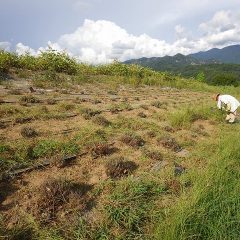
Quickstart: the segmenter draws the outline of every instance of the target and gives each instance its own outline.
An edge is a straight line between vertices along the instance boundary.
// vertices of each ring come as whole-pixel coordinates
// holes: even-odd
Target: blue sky
[[[215,47],[223,47],[232,44],[240,43],[240,5],[239,0],[200,0],[171,0],[165,1],[147,0],[52,0],[0,0],[0,47],[17,51],[20,55],[27,51],[36,55],[39,49],[43,50],[49,45],[59,50],[64,50],[77,57],[82,61],[94,62],[98,63],[111,61],[115,59],[124,60],[131,58],[172,55],[179,52],[186,54]]]

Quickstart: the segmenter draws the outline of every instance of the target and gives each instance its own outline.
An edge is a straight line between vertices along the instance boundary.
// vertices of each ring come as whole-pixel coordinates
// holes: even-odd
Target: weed
[[[137,169],[137,165],[133,162],[125,159],[125,158],[121,156],[119,157],[114,157],[108,160],[107,164],[106,165],[106,173],[109,177],[114,179],[116,178],[120,178],[124,176],[126,176],[130,174],[135,170]]]
[[[159,143],[164,147],[168,149],[170,149],[176,152],[180,151],[182,148],[177,142],[174,138],[170,137],[163,136],[165,137],[162,137],[157,140],[158,142]]]
[[[116,148],[113,147],[112,144],[106,143],[95,143],[88,147],[88,148],[90,151],[92,156],[95,158],[103,156],[106,156],[111,154],[115,152],[116,152]]]
[[[141,112],[140,112],[139,111],[138,116],[142,118],[146,118],[147,116],[145,113]]]
[[[56,104],[57,102],[55,99],[51,98],[52,99],[47,99],[47,104],[52,105]]]
[[[42,219],[47,222],[56,218],[56,214],[61,209],[63,205],[69,202],[72,197],[76,204],[80,204],[79,199],[81,199],[87,191],[89,191],[91,186],[83,183],[75,183],[65,179],[59,179],[51,178],[44,181],[37,191],[38,197],[36,203],[36,214]]]
[[[122,239],[144,239],[144,233],[145,227],[149,222],[154,221],[154,215],[157,214],[155,202],[156,197],[161,195],[164,191],[163,187],[155,182],[153,182],[150,180],[136,180],[126,179],[121,181],[118,185],[114,185],[112,192],[106,199],[105,208],[106,215],[111,226],[116,227],[112,229],[118,228],[122,236]]]
[[[158,161],[162,161],[163,160],[163,156],[162,156],[161,152],[160,152],[156,150],[145,150],[144,153],[148,158]]]
[[[157,108],[162,108],[160,107],[164,104],[160,101],[155,101],[151,103],[151,105]]]
[[[71,103],[63,102],[61,104],[60,102],[59,108],[60,110],[67,111],[74,110],[75,109],[75,105]]]
[[[105,127],[111,125],[111,122],[106,119],[105,117],[101,116],[95,116],[93,119],[93,121],[94,123]]]
[[[32,127],[22,127],[21,130],[21,135],[26,138],[32,138],[38,136],[38,132]]]
[[[144,110],[148,110],[149,109],[148,105],[144,104],[143,103],[140,107],[144,109]]]
[[[40,101],[38,98],[32,95],[25,95],[21,97],[19,101],[21,104],[32,103],[39,103]]]
[[[144,146],[145,142],[141,137],[132,133],[126,133],[126,134],[122,136],[120,140],[124,143],[132,147],[136,148]]]
[[[18,89],[11,89],[11,91],[10,89],[8,93],[12,95],[22,95],[22,92]]]
[[[79,110],[81,111],[80,112],[83,117],[87,120],[88,120],[95,116],[96,115],[100,114],[102,112],[98,110],[94,110],[89,108],[83,108]]]

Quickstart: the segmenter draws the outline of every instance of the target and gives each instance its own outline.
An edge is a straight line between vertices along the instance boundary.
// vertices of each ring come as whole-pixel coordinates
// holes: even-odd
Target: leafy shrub
[[[8,52],[6,52],[2,50],[0,50],[0,74],[7,73],[8,73],[9,69],[14,66],[16,65],[17,61],[17,56],[15,54]]]
[[[217,74],[213,76],[210,82],[212,84],[217,86],[222,85],[222,86],[227,85],[232,85],[236,87],[239,86],[239,76],[235,74],[231,73],[224,73],[222,74]]]
[[[77,64],[76,60],[70,57],[67,53],[63,52],[57,52],[56,50],[50,49],[48,51],[42,52],[40,56],[38,58],[38,62],[40,69],[45,70],[50,70],[58,72],[63,72],[69,74],[76,74],[77,72]]]

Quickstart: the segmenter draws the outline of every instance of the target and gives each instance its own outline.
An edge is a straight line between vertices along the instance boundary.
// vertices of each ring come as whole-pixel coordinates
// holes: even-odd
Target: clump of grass
[[[156,132],[152,130],[148,130],[150,131],[146,131],[148,132],[146,133],[148,137],[149,137],[153,138],[157,136]]]
[[[161,108],[164,104],[160,101],[155,101],[151,103],[151,105],[157,108]]]
[[[47,101],[47,104],[52,105],[56,104],[57,102],[54,98],[51,98],[47,99],[46,103]]]
[[[146,118],[147,116],[145,113],[141,112],[140,112],[139,111],[138,116],[142,118]]]
[[[112,191],[110,195],[106,197],[105,210],[106,217],[112,228],[113,239],[117,238],[120,232],[122,239],[144,239],[145,236],[144,233],[146,229],[145,226],[149,225],[156,220],[155,216],[159,215],[155,202],[156,198],[162,196],[160,195],[164,193],[164,189],[162,185],[153,181],[144,179],[137,180],[129,179],[125,179],[114,185]],[[117,233],[113,230],[117,228]],[[149,234],[147,238],[151,239]]]
[[[118,157],[114,157],[108,160],[108,161],[105,167],[106,167],[106,172],[107,176],[113,179],[120,178],[124,176],[126,176],[130,174],[135,170],[138,168],[137,164],[132,161],[126,160],[124,157],[120,156]]]
[[[168,126],[165,126],[163,129],[168,132],[173,133],[175,131],[172,127]]]
[[[73,141],[65,142],[58,141],[50,139],[46,139],[48,140],[41,140],[36,143],[32,151],[33,151],[33,154],[32,154],[34,158],[38,158],[55,155],[59,153],[66,155],[68,155],[75,154],[79,152],[79,145]]]
[[[10,89],[8,93],[12,95],[22,95],[22,92],[18,89]]]
[[[127,102],[123,102],[125,103],[118,104],[114,104],[110,106],[110,111],[112,114],[116,114],[121,111],[125,110],[129,111],[133,110],[133,107]]]
[[[140,107],[144,109],[144,110],[148,110],[149,109],[148,105],[144,104],[143,103]]]
[[[98,115],[100,116],[95,116],[92,121],[96,124],[100,125],[105,127],[111,125],[111,122],[107,120],[104,116]]]
[[[158,150],[153,150],[145,149],[144,153],[146,156],[147,157],[153,160],[160,161],[164,160],[163,159],[163,157],[161,153],[162,152],[156,151]]]
[[[15,123],[20,123],[21,124],[29,122],[33,120],[33,118],[31,117],[16,117],[15,119]]]
[[[37,195],[38,195],[36,203],[35,210],[38,217],[46,222],[50,221],[55,219],[57,214],[62,208],[63,205],[69,203],[70,200],[74,201],[76,207],[76,203],[79,204],[80,209],[83,208],[84,200],[83,202],[78,200],[82,200],[83,196],[91,189],[91,186],[84,183],[75,183],[71,181],[62,178],[58,179],[53,178],[49,178],[43,182],[41,186],[37,190]],[[80,204],[82,203],[82,207]]]
[[[38,136],[39,134],[33,127],[25,126],[27,127],[22,127],[21,130],[21,135],[26,138],[32,138]]]
[[[182,148],[177,142],[175,139],[169,136],[165,136],[161,137],[157,140],[159,144],[160,144],[164,147],[168,149],[170,149],[176,152],[180,151],[181,149],[182,151]]]
[[[1,106],[0,111],[0,115],[3,116],[7,116],[16,114],[24,112],[23,111],[23,109],[17,106],[7,105],[3,105],[5,106]]]
[[[127,133],[123,135],[120,140],[124,143],[132,147],[136,148],[144,146],[145,142],[141,137],[133,133]]]
[[[165,182],[166,191],[167,189],[168,193],[170,193],[174,194],[179,195],[183,187],[182,186],[181,182],[179,180],[175,179],[171,179]]]
[[[211,108],[210,106],[197,106],[199,107],[191,108],[193,107],[189,107],[170,113],[168,118],[169,118],[171,125],[176,128],[189,128],[194,121],[202,119],[200,120],[203,120],[212,119],[220,121],[222,114],[221,112]]]
[[[90,146],[88,146],[88,148],[90,151],[92,156],[95,158],[103,156],[106,156],[111,154],[115,152],[116,150],[117,149],[112,146],[114,145],[104,142],[98,142],[96,143],[95,143]]]
[[[39,103],[40,101],[38,98],[32,95],[25,95],[21,97],[19,101],[21,104],[34,103]]]
[[[98,110],[94,110],[90,108],[83,108],[79,110],[81,111],[80,112],[83,117],[87,120],[88,120],[95,116],[96,115],[100,114],[102,112]]]
[[[71,103],[63,102],[59,104],[59,108],[62,110],[67,111],[74,110],[75,109],[75,105]]]

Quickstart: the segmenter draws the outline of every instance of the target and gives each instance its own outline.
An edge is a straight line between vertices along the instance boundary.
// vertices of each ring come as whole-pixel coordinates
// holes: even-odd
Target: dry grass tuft
[[[110,125],[112,123],[105,118],[106,117],[100,116],[95,116],[93,119],[93,121],[94,123],[105,127]]]
[[[182,148],[177,142],[174,138],[170,137],[163,137],[159,139],[158,138],[158,142],[164,147],[168,149],[170,149],[174,151],[174,152],[178,152],[178,151],[182,150]]]
[[[57,103],[56,99],[50,98],[51,99],[47,99],[46,101],[48,105],[53,105]]]
[[[110,155],[117,151],[117,148],[113,147],[113,144],[105,143],[94,143],[91,147],[87,147],[87,148],[90,152],[93,158],[96,158],[104,156]]]
[[[100,114],[101,112],[102,111],[95,110],[88,108],[84,108],[80,110],[81,115],[87,120],[88,120],[95,116],[96,115]]]
[[[145,152],[144,152],[147,157],[153,160],[160,161],[164,160],[163,159],[163,156],[162,155],[159,151],[155,150],[145,150]]]
[[[144,146],[145,142],[141,137],[132,133],[128,133],[124,135],[123,135],[120,140],[124,143],[132,147],[136,148]]]
[[[84,183],[75,183],[71,181],[64,179],[60,179],[50,178],[44,181],[41,186],[36,191],[37,196],[36,203],[34,211],[37,217],[44,221],[44,222],[48,222],[56,218],[58,212],[66,210],[63,207],[63,206],[70,203],[74,205],[70,206],[76,208],[80,210],[83,210],[87,208],[87,202],[88,198],[84,196],[90,189],[91,191],[92,186]]]
[[[116,157],[109,160],[106,165],[106,172],[107,176],[113,179],[122,178],[120,177],[126,176],[130,174],[135,170],[136,170],[138,166],[137,165],[135,162],[124,159],[124,157],[120,156],[118,157]]]
[[[138,116],[142,118],[146,118],[147,116],[145,113],[141,112],[140,112],[139,111]]]
[[[32,95],[25,95],[21,97],[19,101],[20,101],[20,104],[35,103],[39,103],[40,101],[41,100],[36,97]]]
[[[32,138],[38,136],[38,133],[34,128],[26,126],[27,127],[22,127],[21,130],[21,135],[26,138]]]

